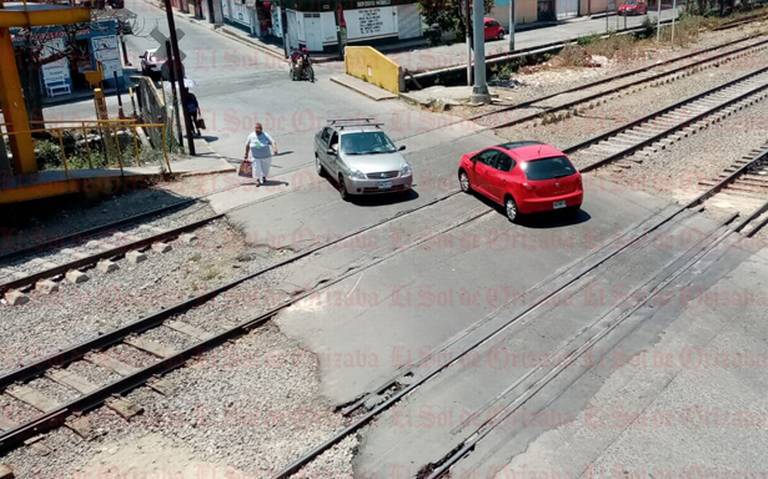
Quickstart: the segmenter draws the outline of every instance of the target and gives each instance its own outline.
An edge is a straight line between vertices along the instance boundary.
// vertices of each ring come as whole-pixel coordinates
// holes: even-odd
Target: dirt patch
[[[136,438],[126,439],[119,442],[103,445],[98,452],[75,477],[79,479],[102,477],[136,477],[155,478],[171,477],[179,479],[211,479],[217,477],[223,477],[235,479],[246,478],[246,474],[233,467],[200,460],[198,455],[178,441],[174,441],[159,434],[152,433]]]

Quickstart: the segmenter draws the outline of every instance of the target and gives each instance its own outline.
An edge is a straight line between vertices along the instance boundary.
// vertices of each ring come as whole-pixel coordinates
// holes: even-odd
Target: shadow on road
[[[403,203],[415,200],[419,198],[419,194],[414,190],[409,190],[409,191],[397,193],[389,193],[366,195],[354,195],[350,196],[349,202],[358,206],[365,207],[372,207]]]
[[[515,223],[520,226],[530,228],[544,229],[565,227],[586,222],[591,219],[591,215],[582,208],[576,212],[571,210],[563,211],[556,211],[527,215],[520,215]],[[501,215],[506,216],[504,208],[496,203],[483,196],[472,193],[475,198],[497,211]]]

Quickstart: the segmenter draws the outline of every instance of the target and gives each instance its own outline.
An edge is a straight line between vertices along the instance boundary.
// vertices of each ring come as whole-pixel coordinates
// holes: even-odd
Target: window
[[[476,157],[479,162],[484,164],[495,168],[496,159],[498,152],[492,149],[488,150],[479,153]]]
[[[330,142],[329,147],[334,148],[336,148],[338,145],[339,140],[338,139],[338,133],[336,132],[334,132],[331,138]]]
[[[565,156],[546,158],[523,163],[520,167],[525,171],[526,177],[530,180],[546,180],[569,176],[576,173],[576,169]]]
[[[327,144],[330,137],[330,132],[332,131],[328,128],[324,128],[321,134],[321,140],[325,143]]]
[[[348,133],[342,136],[341,141],[341,149],[343,153],[350,155],[365,155],[372,154],[393,153],[398,150],[384,132],[378,131],[367,131],[369,132],[352,133]]]
[[[501,171],[507,172],[511,170],[515,163],[510,157],[503,153],[499,152],[497,155],[496,168]]]

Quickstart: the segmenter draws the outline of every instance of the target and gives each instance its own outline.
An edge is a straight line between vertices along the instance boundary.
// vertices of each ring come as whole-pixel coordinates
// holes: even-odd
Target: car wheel
[[[338,180],[339,186],[339,192],[342,200],[347,201],[349,201],[350,197],[349,193],[348,193],[344,179],[342,175],[339,175]]]
[[[518,219],[519,215],[518,208],[516,203],[512,197],[507,197],[505,200],[505,211],[506,215],[510,222],[514,222]]]
[[[318,156],[316,153],[315,158],[315,166],[316,172],[319,176],[323,177],[325,174],[324,168],[322,164],[321,164]]]
[[[462,192],[467,193],[471,193],[471,186],[469,178],[466,172],[461,169],[458,176],[460,188]]]

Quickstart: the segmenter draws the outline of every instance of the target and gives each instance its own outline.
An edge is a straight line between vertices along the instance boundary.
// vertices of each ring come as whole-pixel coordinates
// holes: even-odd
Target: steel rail
[[[529,107],[537,103],[551,99],[558,96],[576,92],[588,88],[594,87],[630,76],[642,73],[655,68],[673,63],[706,53],[724,48],[756,38],[762,36],[762,34],[753,34],[738,39],[698,50],[657,63],[641,67],[600,79],[575,87],[560,90],[554,93],[544,95],[491,112],[478,114],[466,119],[472,121],[491,115],[508,111],[520,108]]]
[[[444,476],[450,468],[475,449],[478,443],[534,396],[598,342],[616,328],[687,271],[734,233],[741,230],[747,223],[743,221],[734,229],[727,228],[739,214],[735,214],[722,222],[720,226],[707,237],[709,241],[701,247],[702,240],[688,250],[700,249],[680,267],[659,281],[654,277],[634,290],[625,299],[629,299],[642,288],[652,284],[652,289],[641,301],[621,313],[619,317],[600,329],[590,337],[582,345],[570,350],[561,360],[550,368],[543,377],[528,387],[509,404],[485,420],[460,444],[455,447],[447,458],[441,461],[428,475],[426,479],[437,479]],[[532,369],[505,390],[511,391],[543,368],[540,365]],[[583,331],[578,331],[576,335],[569,338],[567,346],[581,335]],[[596,325],[606,315],[603,315],[589,327]],[[555,357],[559,350],[550,356]],[[672,263],[683,258],[682,256]]]
[[[169,307],[165,307],[138,320],[45,357],[36,360],[4,375],[0,376],[0,390],[16,382],[29,380],[40,375],[48,369],[55,366],[62,367],[85,356],[88,352],[98,349],[102,349],[118,342],[127,336],[145,331],[161,324],[167,319],[187,311],[217,296],[259,276],[283,267],[356,236],[394,221],[408,215],[446,200],[456,195],[458,191],[434,199],[420,206],[403,211],[393,216],[302,252],[212,289],[194,297],[184,300]]]
[[[382,413],[386,411],[420,387],[476,349],[504,329],[511,323],[528,314],[548,301],[605,263],[628,249],[684,212],[700,205],[714,194],[713,189],[719,191],[727,184],[739,176],[751,166],[757,163],[768,153],[764,152],[755,157],[747,164],[713,187],[676,209],[647,230],[604,258],[587,267],[554,291],[547,293],[517,314],[507,322],[471,344],[455,355],[395,393],[370,411],[354,420],[353,422],[298,458],[275,475],[273,479],[286,479],[297,473],[305,466],[350,435],[356,432],[367,425]]]
[[[54,277],[65,273],[71,270],[83,268],[94,264],[103,259],[110,259],[120,257],[129,251],[143,249],[154,243],[177,237],[183,233],[197,229],[213,221],[223,218],[225,214],[216,214],[200,220],[147,237],[105,250],[100,252],[40,271],[0,284],[0,294],[10,290],[30,285],[41,279]]]
[[[404,251],[414,248],[438,236],[470,223],[491,212],[493,210],[484,210],[416,241],[397,249],[370,262],[362,267],[345,273],[312,289],[291,298],[252,319],[246,321],[197,343],[186,349],[136,372],[118,379],[98,389],[83,395],[66,404],[44,413],[30,421],[0,435],[0,451],[5,451],[20,444],[28,438],[59,426],[71,415],[87,411],[100,405],[111,396],[129,391],[146,383],[149,379],[183,365],[188,359],[208,350],[230,339],[246,333],[250,330],[264,324],[281,311],[306,298],[342,281],[347,278],[373,267]],[[3,377],[2,384],[6,387],[10,379],[20,380],[30,378],[53,366],[71,362],[70,356],[65,353],[54,355],[59,361],[47,359]],[[101,343],[100,337],[77,346],[77,360],[88,352],[115,343],[116,335],[110,335],[106,344]],[[371,226],[296,256],[291,262],[349,238],[398,218],[401,214]],[[416,211],[438,203],[459,193],[456,192],[432,201],[412,211]],[[203,295],[207,298],[215,296],[212,291]],[[148,329],[146,324],[141,324],[141,328]]]
[[[566,148],[561,151],[572,154],[651,120],[655,118],[685,106],[688,104],[716,93],[768,71],[768,67],[763,67],[726,83],[697,94],[671,105],[624,124],[611,130],[596,135],[575,145]],[[687,126],[709,115],[768,88],[767,82],[736,97],[721,103],[705,111],[665,129],[622,150],[611,154],[579,169],[583,172],[588,172],[636,151],[665,137],[671,133]]]
[[[694,68],[703,64],[736,54],[767,44],[768,40],[763,40],[752,44],[705,58],[689,64],[667,71],[660,72],[651,76],[633,81],[608,90],[596,93],[552,107],[544,107],[541,111],[527,115],[517,119],[508,121],[491,127],[493,129],[499,129],[509,127],[535,119],[545,114],[563,110],[602,97],[614,94],[620,91],[642,84],[652,82],[661,78]],[[664,63],[652,65],[648,68],[641,68],[627,74],[623,74],[607,79],[600,80],[578,88],[571,89],[537,100],[532,103],[526,102],[529,107],[534,106],[536,102],[541,101],[564,94],[586,89],[599,84],[648,71]],[[491,114],[503,113],[510,110],[498,110]],[[692,54],[673,60],[677,61]],[[516,105],[513,109],[521,108]],[[473,120],[480,119],[474,116]]]
[[[43,242],[5,253],[0,254],[0,262],[8,262],[26,256],[57,247],[62,245],[87,236],[91,236],[154,216],[161,213],[173,211],[193,204],[198,200],[194,199],[188,199],[171,204],[114,221],[89,228],[73,233],[65,234]]]

